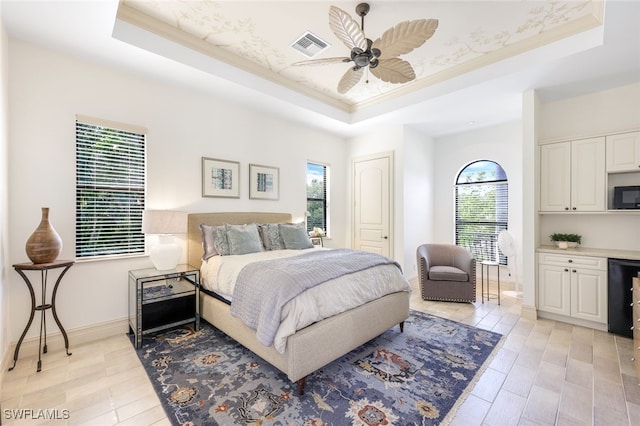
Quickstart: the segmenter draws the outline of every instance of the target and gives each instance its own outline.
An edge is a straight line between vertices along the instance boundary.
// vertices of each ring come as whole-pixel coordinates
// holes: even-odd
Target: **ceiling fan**
[[[369,3],[359,3],[356,8],[356,13],[362,18],[360,26],[349,14],[335,6],[330,6],[329,17],[329,26],[338,38],[351,50],[350,57],[338,57],[304,61],[298,62],[292,65],[319,65],[344,62],[343,63],[353,62],[353,67],[346,72],[338,84],[338,92],[344,94],[359,82],[363,74],[363,70],[368,67],[372,74],[383,81],[391,83],[405,83],[415,79],[415,73],[410,63],[397,57],[410,52],[423,44],[432,37],[438,26],[438,19],[422,19],[402,22],[384,32],[381,37],[373,41],[364,35],[364,18],[370,10]]]

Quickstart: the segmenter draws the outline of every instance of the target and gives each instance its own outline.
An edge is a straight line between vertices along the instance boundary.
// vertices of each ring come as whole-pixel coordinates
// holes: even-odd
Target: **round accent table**
[[[21,344],[25,336],[33,321],[36,310],[41,312],[41,318],[39,342],[39,350],[37,368],[37,372],[41,372],[41,353],[47,353],[46,332],[46,310],[51,309],[54,319],[64,338],[66,354],[70,356],[68,337],[57,315],[55,303],[58,287],[63,277],[68,270],[74,263],[74,261],[59,260],[49,263],[36,264],[32,263],[22,263],[14,264],[13,267],[26,283],[31,297],[31,313],[27,324],[15,348],[13,360],[13,366],[8,369],[12,371],[16,364]],[[24,271],[40,271],[41,281],[41,304],[36,306],[35,292],[31,283]],[[45,301],[48,271],[53,269],[62,269],[58,276],[54,286],[51,301],[48,305]],[[42,345],[43,335],[44,333],[44,346]]]
[[[490,298],[489,287],[490,289],[489,275],[490,267],[494,265],[497,269],[497,280],[498,288],[497,301],[500,306],[500,266],[497,262],[487,261],[482,261],[478,263],[480,263],[481,267],[481,293],[482,303],[484,303],[484,297],[485,295],[484,290],[484,286],[485,268],[486,266],[487,286],[487,290],[486,297],[488,302]]]

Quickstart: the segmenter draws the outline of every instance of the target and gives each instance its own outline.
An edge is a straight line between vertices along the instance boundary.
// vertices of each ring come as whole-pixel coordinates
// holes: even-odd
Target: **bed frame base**
[[[298,394],[303,395],[307,375],[323,367],[361,345],[399,324],[401,333],[404,327],[404,321],[409,317],[409,293],[403,292],[393,293],[358,307],[310,325],[287,338],[287,345],[284,353],[280,353],[272,346],[267,347],[257,341],[255,332],[239,320],[230,315],[230,306],[202,292],[200,296],[201,305],[200,310],[202,318],[287,375],[290,380],[298,384]]]

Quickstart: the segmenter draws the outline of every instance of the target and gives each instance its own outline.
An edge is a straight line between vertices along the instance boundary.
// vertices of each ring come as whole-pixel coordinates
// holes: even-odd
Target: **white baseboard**
[[[535,321],[538,317],[538,313],[536,308],[535,306],[525,305],[523,304],[521,307],[521,316],[522,318]]]
[[[608,328],[607,324],[599,323],[566,316],[547,312],[542,311],[538,311],[538,317],[576,325],[601,331],[607,332]]]
[[[67,330],[69,342],[69,352],[73,352],[74,345],[76,346],[124,333],[128,333],[128,318],[124,318],[105,322],[71,330]],[[38,355],[39,349],[39,336],[25,338],[21,345],[18,357],[18,364],[20,359]],[[56,332],[48,333],[46,338],[48,352],[64,350],[64,338],[61,332],[57,328],[55,323],[48,324],[49,329],[54,328]],[[17,341],[11,343],[4,354],[1,365],[3,370],[0,373],[0,382],[4,378],[4,374],[13,364],[13,358]]]

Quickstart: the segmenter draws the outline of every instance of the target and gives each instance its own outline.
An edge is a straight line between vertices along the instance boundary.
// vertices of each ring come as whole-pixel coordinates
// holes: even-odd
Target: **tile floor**
[[[464,304],[422,301],[417,289],[412,296],[412,308],[504,334],[502,345],[456,414],[452,425],[640,425],[640,391],[631,360],[632,340],[605,333],[549,320],[532,321],[520,318],[521,302],[515,298],[503,296],[500,307],[493,298],[489,303]],[[6,373],[0,391],[1,425],[169,425],[158,399],[127,337],[123,335],[71,348],[73,355],[68,358],[63,351],[44,354],[42,372],[35,373],[37,357],[19,359],[15,370]],[[33,409],[47,409],[63,420],[16,420],[8,418],[14,408]]]

